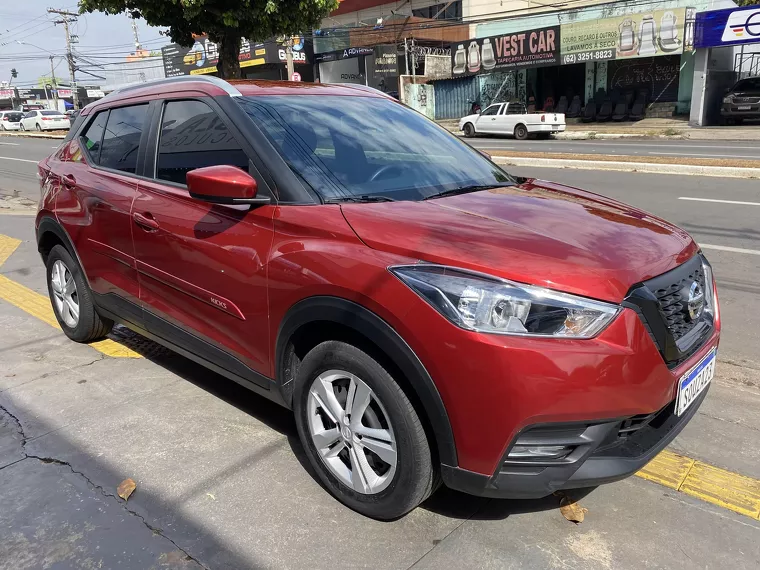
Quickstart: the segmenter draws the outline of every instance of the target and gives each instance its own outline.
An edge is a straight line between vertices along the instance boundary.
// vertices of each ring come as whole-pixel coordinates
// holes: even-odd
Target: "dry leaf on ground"
[[[564,494],[556,493],[560,498],[560,511],[566,519],[577,524],[583,522],[588,509],[584,508],[580,504]]]
[[[133,479],[127,478],[118,485],[117,489],[117,495],[127,501],[136,488],[136,484]]]

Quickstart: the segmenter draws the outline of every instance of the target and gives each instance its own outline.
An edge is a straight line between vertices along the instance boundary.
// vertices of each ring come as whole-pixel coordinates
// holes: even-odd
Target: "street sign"
[[[292,77],[291,75],[291,80],[295,82],[301,81],[301,74],[298,72],[293,72]]]

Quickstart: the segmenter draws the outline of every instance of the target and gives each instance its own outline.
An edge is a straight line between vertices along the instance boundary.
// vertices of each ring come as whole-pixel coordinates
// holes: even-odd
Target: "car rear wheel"
[[[38,122],[36,125],[36,130],[38,131],[42,131],[41,125]]]
[[[528,137],[528,131],[526,126],[522,124],[515,125],[514,133],[514,137],[518,140],[526,140]]]
[[[474,136],[475,135],[475,131],[474,126],[470,123],[466,123],[463,130],[464,132],[465,137],[470,138]]]
[[[48,256],[47,265],[47,278],[49,294],[56,318],[64,333],[71,339],[78,342],[90,342],[105,337],[113,326],[113,322],[98,315],[92,301],[92,295],[79,265],[67,250],[62,245],[58,245],[53,248]]]
[[[339,341],[329,341],[320,344],[307,354],[300,365],[295,387],[294,408],[299,435],[310,462],[323,485],[341,502],[360,513],[381,520],[395,519],[409,512],[430,495],[436,484],[430,447],[419,417],[407,396],[390,374],[374,359],[354,346]]]

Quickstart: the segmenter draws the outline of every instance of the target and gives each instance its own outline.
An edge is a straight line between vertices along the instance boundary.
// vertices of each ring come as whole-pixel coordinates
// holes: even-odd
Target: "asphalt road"
[[[649,156],[707,158],[730,158],[746,160],[760,159],[760,146],[754,141],[741,142],[731,141],[699,141],[656,139],[637,140],[629,139],[562,141],[556,140],[537,140],[517,141],[509,138],[479,137],[466,140],[476,148],[484,150],[508,150],[526,152],[534,152],[636,156],[644,157]]]
[[[559,515],[556,496],[540,501],[482,500],[443,490],[405,518],[388,524],[368,520],[343,507],[323,490],[309,471],[290,413],[149,342],[134,346],[145,358],[115,358],[67,340],[61,332],[34,316],[35,302],[18,298],[17,305],[0,299],[0,529],[0,569],[55,568],[373,568],[587,568],[591,569],[717,567],[754,569],[760,567],[760,521],[636,477],[575,495],[588,510],[585,521],[577,527]],[[724,330],[716,376],[704,405],[670,448],[686,456],[760,480],[760,340],[754,308],[760,297],[760,234],[756,228],[760,204],[757,181],[591,171],[512,168],[515,174],[554,180],[624,200],[685,227],[702,246],[713,264],[718,281]],[[43,268],[35,248],[32,216],[0,216],[0,233],[23,241],[0,268],[0,298],[14,298],[12,282],[28,288],[28,295],[47,295]],[[29,163],[6,158],[36,160],[51,151],[56,142],[35,141],[15,147],[0,146],[0,167],[22,174]],[[138,488],[127,503],[115,496],[116,486],[128,476],[135,480]],[[0,190],[15,182],[7,175],[0,177]]]
[[[39,196],[39,183],[37,177],[37,162],[51,154],[60,144],[61,140],[28,138],[9,136],[0,136],[0,197],[7,196],[14,196],[37,200]]]

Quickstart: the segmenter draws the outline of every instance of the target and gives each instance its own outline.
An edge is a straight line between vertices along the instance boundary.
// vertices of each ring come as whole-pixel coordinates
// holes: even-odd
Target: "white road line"
[[[732,204],[741,205],[747,205],[760,206],[760,202],[734,201],[730,200],[710,199],[705,198],[683,197],[679,197],[678,200],[696,201],[718,203]]]
[[[756,250],[740,248],[726,246],[712,245],[708,244],[700,243],[700,247],[704,249],[708,249],[747,254],[760,255],[760,250]]]
[[[0,156],[0,159],[6,160],[19,161],[31,163],[35,163],[35,164],[39,162],[38,160],[22,159],[21,158],[7,157]]]
[[[725,155],[709,154],[687,153],[654,152],[650,152],[647,154],[653,155],[657,155],[661,156],[665,155],[682,156],[705,157],[719,158],[724,159],[743,158],[760,160],[760,156],[756,155]]]
[[[0,145],[17,146],[19,146],[19,143],[5,142],[0,142]]]

